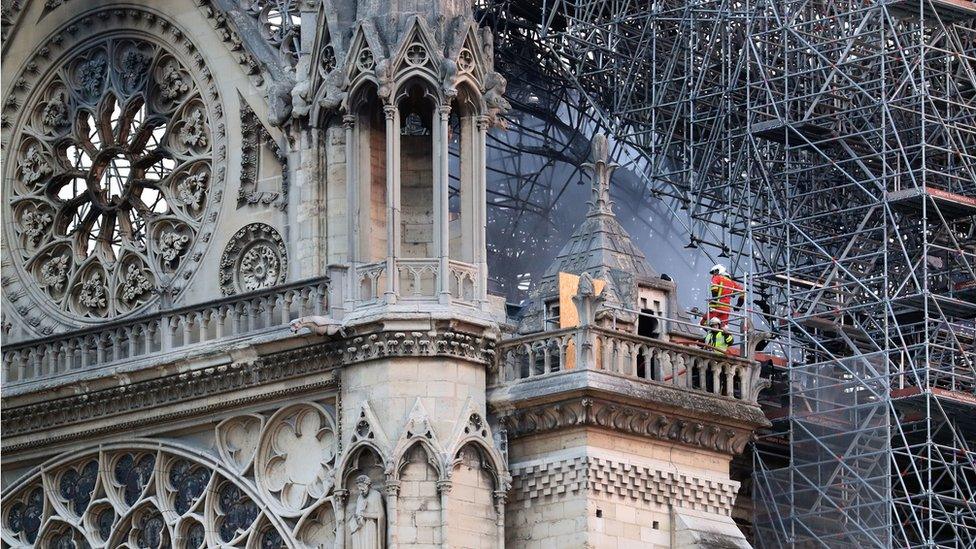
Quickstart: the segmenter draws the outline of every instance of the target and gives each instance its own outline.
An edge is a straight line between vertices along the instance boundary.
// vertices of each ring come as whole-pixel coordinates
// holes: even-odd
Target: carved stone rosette
[[[288,264],[287,250],[281,235],[271,226],[261,223],[252,223],[238,230],[231,238],[224,250],[220,265],[220,287],[224,295],[231,295],[244,292],[251,292],[281,284],[286,280]]]
[[[211,74],[194,44],[180,29],[158,15],[133,8],[95,10],[74,20],[45,41],[46,46],[25,62],[4,102],[3,117],[5,215],[3,281],[6,296],[26,326],[43,335],[146,310],[164,293],[179,294],[208,245],[222,192],[226,147],[221,100]]]

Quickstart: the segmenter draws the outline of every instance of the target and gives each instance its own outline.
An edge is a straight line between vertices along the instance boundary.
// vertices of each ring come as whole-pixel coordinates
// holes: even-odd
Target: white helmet
[[[719,325],[721,324],[721,320],[717,317],[712,316],[709,320],[709,324],[712,325]]]
[[[710,270],[710,274],[716,274],[724,276],[727,276],[728,272],[724,265],[719,264],[715,264]]]

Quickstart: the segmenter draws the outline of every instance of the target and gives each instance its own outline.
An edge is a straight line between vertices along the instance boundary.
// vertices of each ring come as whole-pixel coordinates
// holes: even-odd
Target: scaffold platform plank
[[[943,295],[919,293],[891,300],[897,316],[899,306],[907,307],[922,312],[927,303],[930,317],[937,317],[940,310],[946,317],[961,319],[971,319],[976,318],[976,301]]]
[[[888,203],[897,209],[920,214],[923,210],[923,203],[926,198],[930,199],[938,208],[940,213],[948,220],[971,216],[976,216],[976,198],[955,193],[932,187],[920,186],[887,193]]]
[[[944,23],[954,23],[976,19],[976,2],[964,0],[896,0],[889,3],[889,7],[893,14],[911,17],[917,17],[921,15],[928,17],[938,16]]]
[[[809,147],[811,143],[821,142],[832,137],[831,129],[808,122],[788,122],[781,120],[770,120],[754,124],[752,128],[752,134],[757,137],[778,143],[801,147]]]
[[[976,394],[960,391],[954,391],[938,387],[926,389],[914,386],[890,390],[893,403],[907,408],[918,409],[924,406],[923,397],[930,395],[938,400],[944,410],[958,421],[971,428],[976,427],[976,415],[972,412],[976,411]]]

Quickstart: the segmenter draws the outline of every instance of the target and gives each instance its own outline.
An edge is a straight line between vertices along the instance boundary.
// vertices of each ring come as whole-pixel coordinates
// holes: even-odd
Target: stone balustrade
[[[440,285],[441,269],[440,259],[435,258],[398,258],[392,262],[397,276],[395,288],[397,301],[409,301],[438,300],[442,289]],[[388,289],[388,266],[386,262],[376,262],[356,266],[354,271],[353,296],[356,305],[368,305],[381,302]],[[448,280],[445,290],[450,294],[452,301],[461,304],[476,305],[478,301],[478,271],[474,265],[450,259],[447,263]]]
[[[156,354],[211,344],[219,340],[228,340],[270,329],[286,327],[291,320],[308,315],[327,315],[329,278],[317,278],[157,313],[109,322],[93,327],[3,346],[3,378],[7,389],[81,370],[110,366]]]
[[[507,340],[498,345],[497,366],[490,381],[491,385],[503,385],[522,382],[571,370],[586,369],[609,372],[640,381],[700,391],[755,404],[762,385],[759,379],[759,365],[752,361],[711,351],[590,326],[537,333]]]

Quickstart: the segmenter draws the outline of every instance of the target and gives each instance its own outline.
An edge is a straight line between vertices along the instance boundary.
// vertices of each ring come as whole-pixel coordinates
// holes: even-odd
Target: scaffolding
[[[757,441],[753,458],[751,534],[757,547],[976,547],[976,131],[976,3],[962,0],[753,0],[727,1],[485,0],[478,6],[484,24],[492,27],[511,90],[531,98],[540,81],[546,82],[552,112],[577,112],[580,132],[606,131],[615,138],[618,162],[642,177],[642,200],[664,200],[688,233],[689,245],[714,258],[727,257],[735,273],[749,276],[752,320],[774,337],[765,350],[775,385],[763,399],[774,426]]]

